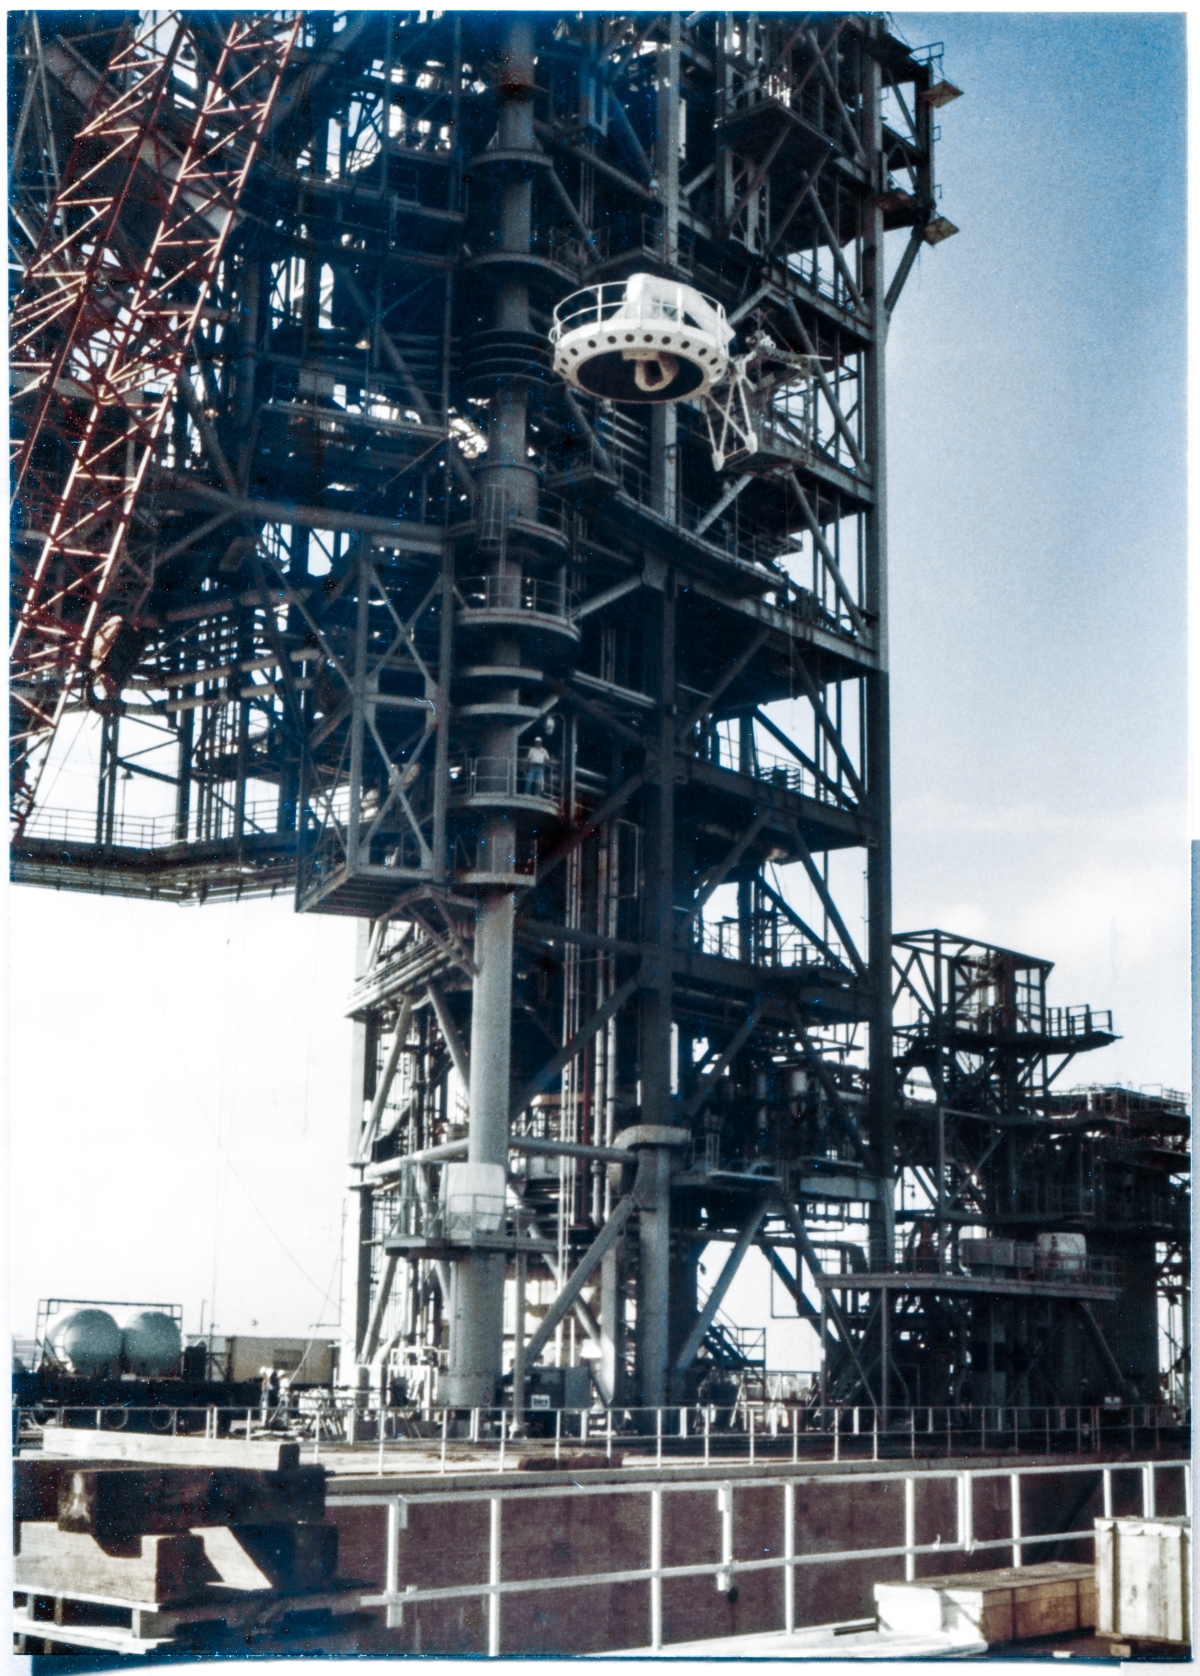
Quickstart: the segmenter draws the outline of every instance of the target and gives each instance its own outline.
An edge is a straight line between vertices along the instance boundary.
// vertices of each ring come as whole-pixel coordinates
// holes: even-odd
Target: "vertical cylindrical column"
[[[601,1269],[600,1305],[601,1354],[600,1359],[600,1380],[602,1389],[610,1403],[617,1402],[624,1393],[620,1390],[623,1346],[620,1288],[620,1249],[619,1244],[604,1254]]]
[[[477,916],[475,939],[475,974],[471,1028],[468,1157],[471,1163],[505,1163],[508,1129],[514,901],[509,893],[489,892],[482,902]]]
[[[674,891],[675,879],[674,858],[675,680],[675,611],[672,576],[666,577],[664,591],[647,590],[647,659],[649,679],[658,704],[655,748],[647,753],[645,808],[645,856],[642,931],[643,948],[640,1059],[642,1121],[661,1125],[670,1122],[671,1086],[672,947],[675,935]]]
[[[514,900],[507,892],[488,892],[479,906],[475,935],[475,964],[470,1049],[468,1163],[505,1166],[507,1160]],[[503,1254],[472,1252],[459,1258],[452,1268],[449,1325],[449,1364],[442,1399],[454,1407],[489,1407],[494,1401],[502,1365],[505,1262]]]
[[[523,1253],[519,1253],[516,1260],[514,1327],[514,1353],[512,1375],[513,1436],[524,1436],[525,1392],[525,1327],[526,1305],[526,1268],[527,1260]]]
[[[666,1146],[658,1146],[652,1150],[653,1204],[641,1209],[639,1217],[639,1269],[637,1343],[640,1400],[643,1407],[658,1408],[667,1400],[667,1381],[669,1346],[670,1230],[670,1152]]]
[[[874,497],[865,517],[865,605],[876,630],[876,668],[865,680],[865,779],[874,839],[867,852],[868,966],[871,1006],[869,1049],[870,1132],[882,1189],[872,1208],[871,1266],[878,1269],[889,1268],[894,1260],[894,1207],[891,1189],[895,1152],[891,972],[892,905],[890,796],[890,712],[887,631],[887,547],[885,359],[887,324],[883,212],[879,195],[864,210],[868,225],[863,247],[863,292],[871,311],[871,338],[863,360],[864,453],[871,471]],[[874,54],[864,54],[863,107],[863,143],[875,169],[882,171],[882,73]],[[877,195],[887,187],[881,173]],[[882,18],[877,29],[887,32]]]
[[[349,1285],[350,1297],[343,1295],[342,1318],[349,1328],[341,1349],[341,1368],[353,1368],[366,1339],[370,1316],[373,1203],[371,1188],[361,1182],[361,1175],[350,1185],[350,1199],[343,1234],[343,1291]],[[374,1093],[376,1027],[360,1017],[353,1024],[351,1055],[351,1087],[346,1155],[352,1167],[358,1161],[363,1129],[365,1103]],[[355,975],[360,978],[366,971],[372,922],[359,918],[356,929]]]
[[[483,889],[476,915],[470,1061],[468,1163],[506,1166],[510,1088],[514,899],[499,883]],[[470,1252],[454,1262],[451,1281],[448,1372],[443,1387],[444,1400],[455,1407],[487,1407],[495,1402],[502,1366],[505,1256]],[[501,584],[496,597],[503,600],[503,581],[512,571],[515,597],[520,587],[520,558],[508,555],[507,529],[510,519],[537,520],[538,477],[526,458],[527,393],[519,380],[499,386],[491,398],[487,454],[479,472],[483,485],[482,526],[488,533],[487,569]],[[533,152],[533,26],[529,18],[515,18],[508,25],[499,81],[501,150]],[[511,723],[499,717],[483,731],[482,750],[489,784],[517,791],[517,732]],[[500,232],[504,250],[529,251],[532,226],[532,185],[516,175],[505,182]],[[498,880],[515,873],[516,830],[506,814],[497,813],[484,822],[478,868]],[[528,287],[517,279],[507,280],[499,288],[496,328],[520,333],[529,331]],[[493,667],[514,669],[512,685],[498,684],[491,695],[498,705],[514,705],[519,697],[520,645],[508,635],[496,635],[489,651]]]

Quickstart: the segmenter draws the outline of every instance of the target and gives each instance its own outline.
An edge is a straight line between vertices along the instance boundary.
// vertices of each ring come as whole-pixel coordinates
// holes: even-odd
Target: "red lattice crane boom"
[[[158,13],[120,39],[96,88],[24,280],[9,326],[14,395],[13,490],[20,528],[14,546],[15,623],[10,656],[14,715],[12,805],[18,834],[30,816],[51,742],[66,707],[94,677],[101,680],[123,626],[133,629],[152,582],[153,549],[130,551],[137,502],[299,29],[300,14],[238,14],[218,38],[202,33],[212,14]]]

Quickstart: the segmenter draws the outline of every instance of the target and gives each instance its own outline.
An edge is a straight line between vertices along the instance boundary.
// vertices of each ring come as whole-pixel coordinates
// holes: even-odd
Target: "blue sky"
[[[889,359],[891,578],[896,928],[940,925],[1055,959],[1052,1000],[1112,1007],[1123,1041],[1080,1067],[1078,1079],[1187,1086],[1189,1021],[1185,783],[1184,64],[1180,14],[960,14],[895,15],[909,42],[945,41],[945,72],[966,94],[940,114],[943,210],[962,232],[920,258],[893,322]],[[354,963],[351,922],[293,916],[286,901],[191,910],[15,889],[9,892],[15,1330],[29,1332],[40,1294],[179,1298],[191,1330],[215,1286],[219,1329],[297,1332],[334,1318],[349,1086],[349,1028],[342,1015]],[[749,1262],[725,1309],[748,1323],[765,1314],[765,1278]],[[784,1366],[795,1339],[774,1328],[770,1360]]]
[[[1186,873],[1185,246],[1184,32],[1182,15],[1070,14],[897,14],[908,41],[946,41],[946,73],[966,94],[941,112],[943,209],[962,232],[923,257],[894,320],[889,361],[896,926],[938,922],[1056,960],[1055,1000],[1112,1007],[1124,1041],[1079,1068],[1080,1078],[1188,1086],[1189,1022]]]
[[[892,14],[908,43],[945,42],[945,74],[965,95],[939,112],[942,209],[961,233],[922,255],[892,321],[888,367],[895,928],[939,926],[1052,959],[1051,1002],[1111,1007],[1122,1040],[1067,1069],[1062,1083],[1102,1081],[1191,1086],[1186,753],[1185,103],[1183,14]],[[815,1334],[768,1317],[767,1263],[752,1253],[722,1306],[731,1319],[767,1326],[769,1365],[815,1367]]]

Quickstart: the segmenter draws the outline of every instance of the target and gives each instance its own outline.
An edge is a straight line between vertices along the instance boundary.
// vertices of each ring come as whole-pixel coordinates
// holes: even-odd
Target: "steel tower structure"
[[[959,1264],[952,1156],[904,1086],[917,1037],[893,1039],[884,362],[889,320],[919,253],[955,231],[937,207],[934,112],[956,96],[934,51],[912,53],[879,18],[858,15],[346,13],[307,16],[202,292],[195,278],[142,472],[121,507],[143,581],[72,615],[77,658],[16,683],[48,715],[94,714],[101,737],[94,811],[23,800],[12,868],[21,881],[186,901],[295,888],[298,908],[360,919],[352,1100],[354,1355],[363,1370],[398,1363],[455,1406],[485,1406],[553,1346],[558,1364],[581,1359],[605,1401],[661,1405],[747,1358],[717,1314],[739,1262],[757,1244],[829,1351],[829,1380],[885,1408],[905,1355],[890,1350],[892,1281],[906,1249],[905,1169],[941,1183],[921,1214]],[[556,308],[579,289],[635,279],[702,292],[734,331],[741,427],[714,437],[707,399],[611,401],[555,374],[549,340]],[[20,241],[39,248],[64,193],[45,173],[85,121],[114,54],[114,14],[31,15],[15,23],[23,124],[13,158]],[[185,121],[220,27],[196,13],[200,55],[165,77],[160,109]],[[971,1331],[931,1306],[902,1329],[907,1347],[952,1344],[952,1373],[970,1364]],[[1034,1294],[1075,1304],[1114,1295],[1111,1269],[1025,1276]],[[848,1228],[871,1281],[855,1294],[826,1269]],[[725,1240],[731,1253],[702,1305],[697,1274],[704,1247]],[[49,501],[70,493],[69,448],[43,463]],[[43,551],[46,520],[19,505],[17,539]],[[965,1108],[983,1123],[1008,1120],[1008,1099]],[[1003,1294],[1005,1277],[979,1271],[971,1296]],[[988,1203],[984,1236],[1015,1212]]]

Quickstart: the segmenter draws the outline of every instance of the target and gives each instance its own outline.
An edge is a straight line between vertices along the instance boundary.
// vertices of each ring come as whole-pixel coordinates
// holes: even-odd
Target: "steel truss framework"
[[[13,875],[28,882],[188,901],[289,887],[302,910],[356,915],[362,924],[350,1144],[356,1191],[354,1356],[469,1407],[490,1404],[503,1368],[521,1384],[543,1350],[588,1367],[605,1400],[657,1404],[744,1370],[752,1355],[718,1310],[744,1254],[757,1245],[828,1347],[828,1378],[885,1406],[908,1350],[885,1348],[887,1287],[838,1288],[828,1260],[898,1273],[897,1183],[933,1182],[938,1250],[968,1214],[988,1230],[1008,1227],[979,1180],[994,1129],[1028,1108],[1051,1121],[1036,1055],[985,1056],[989,1106],[966,1068],[952,1086],[972,1118],[933,1155],[926,1114],[901,1087],[920,1058],[907,1035],[893,1059],[883,361],[889,319],[920,251],[954,231],[935,201],[932,115],[957,91],[873,17],[818,14],[489,15],[349,13],[306,18],[222,245],[213,247],[152,422],[140,417],[139,493],[120,504],[136,588],[92,592],[78,640],[102,687],[54,675],[41,715],[98,707],[101,733],[95,811],[22,803]],[[550,314],[571,290],[641,272],[692,284],[722,304],[736,330],[758,445],[713,464],[711,414],[694,403],[621,407],[575,392],[550,372]],[[84,128],[112,38],[42,16],[17,30],[23,144],[14,148],[19,261],[53,236],[51,164]],[[974,1290],[917,1311],[961,1395],[976,1317],[1005,1287],[976,1273]],[[154,143],[195,121],[196,73],[162,78]],[[1039,1300],[1113,1298],[1113,1269],[1034,1282]],[[706,1244],[726,1240],[732,1253],[701,1306],[697,1270]],[[46,533],[34,498],[20,504],[18,537],[40,552]],[[127,147],[132,193],[148,191],[144,152]]]
[[[91,76],[91,100],[29,258],[11,320],[10,353],[15,383],[13,488],[23,503],[25,541],[16,544],[19,602],[11,648],[12,690],[16,702],[14,791],[18,834],[33,807],[41,769],[62,712],[91,671],[111,696],[118,694],[153,582],[155,545],[134,522],[141,487],[156,450],[298,27],[266,17],[237,18],[215,39],[207,19],[195,30],[178,14],[151,13],[140,26],[123,28],[103,74]],[[30,93],[46,101],[44,59],[29,80]],[[41,42],[36,19],[29,19],[32,44]]]

